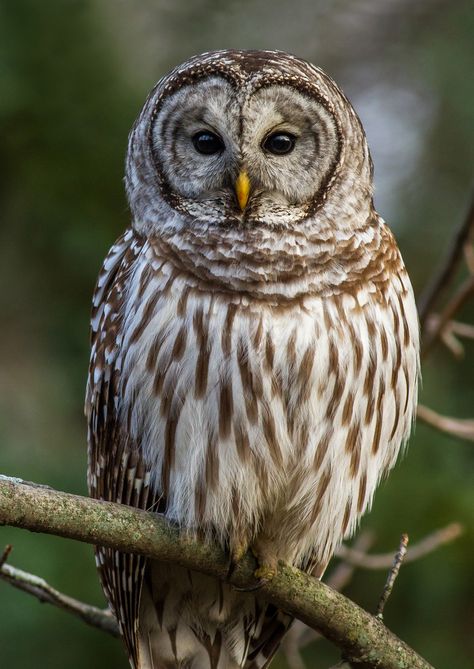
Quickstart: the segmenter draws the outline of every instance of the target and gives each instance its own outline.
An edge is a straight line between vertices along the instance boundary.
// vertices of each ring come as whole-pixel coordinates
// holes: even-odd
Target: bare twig
[[[118,626],[112,613],[106,609],[104,610],[84,603],[78,600],[63,594],[47,583],[44,579],[6,564],[0,568],[0,578],[15,587],[36,597],[39,601],[54,605],[78,617],[88,624],[114,636],[119,636]]]
[[[380,598],[377,608],[376,616],[381,619],[383,618],[383,612],[386,604],[392,592],[394,584],[406,554],[409,540],[408,534],[402,534],[398,550],[394,558],[392,566],[388,575],[387,580]]]
[[[408,549],[405,561],[407,563],[417,560],[431,553],[438,548],[443,545],[451,542],[460,536],[463,530],[459,523],[453,523],[432,533]],[[356,567],[375,570],[388,568],[392,565],[393,559],[393,553],[377,554],[368,554],[343,545],[337,552],[338,557],[348,562]]]
[[[474,441],[474,419],[460,419],[442,415],[423,405],[419,404],[417,408],[417,417],[427,424],[441,431],[459,438]]]
[[[463,282],[451,298],[443,310],[441,314],[434,319],[427,319],[424,332],[423,345],[423,354],[426,355],[432,347],[438,338],[444,331],[456,314],[470,297],[474,294],[474,275],[469,275],[467,279]]]
[[[144,512],[128,506],[109,502],[104,502],[25,484],[17,479],[0,478],[0,523],[74,539],[187,567],[223,580],[228,579],[228,557],[219,546],[210,542],[200,542],[181,532],[158,514]],[[299,570],[280,563],[276,576],[262,585],[259,591],[262,597],[314,628],[319,629],[327,639],[336,644],[351,662],[361,662],[371,669],[397,669],[401,666],[408,666],[412,669],[431,669],[429,664],[392,633],[376,618],[363,610],[344,596]],[[256,566],[254,558],[249,554],[239,563],[229,582],[238,587],[246,587],[254,582],[253,577]]]
[[[2,568],[5,563],[8,559],[13,547],[11,544],[7,544],[0,558],[0,569]]]
[[[470,238],[474,224],[474,195],[473,195],[465,218],[459,230],[455,236],[449,251],[445,259],[423,293],[418,302],[418,308],[421,326],[423,331],[425,326],[427,319],[441,293],[448,285],[452,279],[459,262],[463,255],[466,243]]]

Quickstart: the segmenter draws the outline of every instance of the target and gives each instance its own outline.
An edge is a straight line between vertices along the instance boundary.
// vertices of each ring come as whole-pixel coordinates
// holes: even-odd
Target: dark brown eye
[[[276,132],[271,134],[264,140],[263,147],[264,150],[275,155],[285,155],[290,153],[294,148],[296,140],[295,136],[289,133],[283,132]]]
[[[220,152],[224,149],[224,145],[220,137],[214,133],[204,130],[196,133],[192,138],[193,145],[198,152],[205,155],[212,155]]]

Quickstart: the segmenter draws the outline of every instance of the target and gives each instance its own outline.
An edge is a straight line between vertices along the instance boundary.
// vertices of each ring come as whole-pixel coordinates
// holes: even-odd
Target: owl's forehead
[[[338,89],[332,80],[321,70],[307,62],[285,53],[276,51],[239,51],[229,50],[208,53],[193,57],[175,69],[162,79],[158,92],[162,101],[178,92],[180,89],[192,87],[205,90],[211,82],[217,87],[221,85],[222,89],[241,97],[248,97],[261,89],[276,85],[288,88],[329,105],[330,93]]]

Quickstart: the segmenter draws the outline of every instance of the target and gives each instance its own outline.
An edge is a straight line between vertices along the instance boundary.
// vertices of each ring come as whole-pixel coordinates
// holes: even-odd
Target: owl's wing
[[[118,415],[118,395],[121,373],[120,365],[122,328],[124,315],[124,300],[128,283],[143,242],[129,229],[113,246],[105,260],[94,292],[91,322],[91,358],[86,396],[85,411],[88,421],[88,482],[90,495],[97,499],[112,501],[144,509],[160,510],[148,484],[149,475],[137,447],[121,424]],[[146,561],[143,557],[96,547],[96,559],[104,592],[116,616],[130,655],[132,666],[138,666],[136,637],[141,588]]]

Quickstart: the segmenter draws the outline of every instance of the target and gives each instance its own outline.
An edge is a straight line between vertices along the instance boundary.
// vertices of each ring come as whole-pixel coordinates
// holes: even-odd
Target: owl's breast
[[[407,437],[413,413],[418,373],[418,339],[415,307],[406,274],[400,273],[381,300],[368,290],[326,298],[312,297],[280,308],[236,294],[223,294],[197,289],[165,263],[160,267],[139,264],[131,280],[125,310],[120,365],[122,372],[120,417],[152,468],[152,483],[167,500],[167,515],[185,526],[211,528],[225,538],[237,521],[254,531],[263,523],[277,522],[286,531],[286,548],[301,555],[314,549],[314,535],[326,537],[319,551],[325,554],[350,530],[371,499],[380,476],[393,466],[400,448]]]

